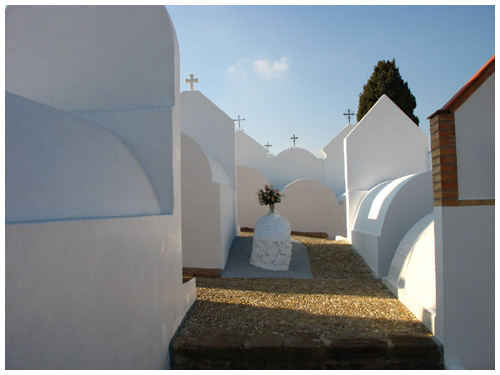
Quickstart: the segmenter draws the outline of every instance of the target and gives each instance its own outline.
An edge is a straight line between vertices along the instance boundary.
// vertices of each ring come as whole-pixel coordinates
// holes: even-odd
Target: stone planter
[[[253,240],[252,253],[250,263],[255,266],[265,269],[272,270],[288,270],[291,257],[292,249],[291,236],[290,238],[291,228],[290,223],[286,218],[282,217],[273,210],[275,212],[270,212],[258,220],[255,226]]]

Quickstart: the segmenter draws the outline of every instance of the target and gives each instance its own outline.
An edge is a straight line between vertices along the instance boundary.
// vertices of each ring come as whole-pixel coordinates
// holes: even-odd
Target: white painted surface
[[[6,225],[6,280],[5,299],[6,369],[156,369],[169,367],[169,343],[178,326],[195,299],[195,283],[182,284],[180,217],[169,215],[111,219],[10,225]]]
[[[323,164],[323,159],[317,157],[307,150],[298,147],[294,147],[283,151],[274,158],[268,159],[269,163],[269,179],[275,188],[282,190],[289,184],[298,179],[315,179],[319,181],[324,181]]]
[[[237,166],[237,203],[238,225],[242,228],[255,228],[256,221],[268,212],[267,206],[260,206],[257,194],[259,189],[263,189],[265,185],[270,184],[268,180],[258,171],[252,168],[244,166]],[[276,208],[281,207],[281,204],[277,204]]]
[[[182,285],[181,223],[180,130],[178,109],[174,105],[179,85],[178,47],[174,29],[164,7],[8,7],[6,11],[6,86],[16,93],[72,113],[111,119],[112,124],[99,122],[113,130],[123,142],[119,148],[118,141],[101,128],[97,132],[110,150],[129,149],[146,173],[156,194],[161,210],[172,214],[110,219],[95,219],[6,225],[6,355],[6,368],[61,369],[156,369],[169,367],[169,343],[178,326],[195,299],[195,281]],[[94,173],[100,171],[99,182],[120,174],[128,176],[124,184],[136,185],[132,158],[108,161],[117,171],[110,172],[103,167],[90,165],[95,151],[107,157],[83,118],[66,129],[88,148],[76,145],[71,152],[83,151],[80,159],[62,157],[67,145],[54,140],[74,142],[66,131],[55,132],[64,123],[58,114],[46,143],[62,165],[68,161],[81,163]],[[39,180],[41,190],[47,190],[54,181],[64,180],[60,170],[52,165],[42,165],[43,172],[52,179]],[[45,124],[57,110],[53,108],[43,115],[39,111],[33,124]],[[89,178],[80,184],[78,194],[84,194],[96,181]],[[76,214],[66,207],[61,215],[72,218],[82,215],[83,208],[79,207]],[[30,150],[22,150],[13,160],[32,157]],[[96,141],[95,147],[87,144],[88,139]],[[108,194],[105,184],[101,184],[102,193]],[[127,188],[115,186],[120,192]]]
[[[339,204],[334,193],[330,188],[320,181],[309,179],[300,179],[289,184],[282,192],[285,196],[280,204],[276,205],[276,210],[290,221],[291,225],[293,231],[312,232],[324,232],[328,234],[329,238],[333,239],[338,235],[345,236],[346,231],[345,222],[345,206]]]
[[[354,128],[353,124],[348,124],[343,128],[341,132],[330,141],[322,150],[322,152],[327,155],[323,162],[324,168],[324,183],[334,191],[336,196],[338,197],[345,193],[345,183],[344,150],[344,139]]]
[[[459,188],[459,199],[493,199],[495,195],[495,74],[493,73],[455,112],[455,124],[458,174]]]
[[[13,222],[98,217],[111,217],[160,214],[161,210],[149,180],[134,156],[113,133],[101,126],[79,117],[10,93],[6,93],[6,155],[6,222]]]
[[[183,267],[213,268],[224,268],[231,244],[236,234],[235,192],[227,186],[227,177],[223,176],[218,178],[226,181],[226,185],[215,182],[212,167],[218,164],[213,157],[210,163],[207,155],[197,143],[183,132],[181,136],[182,142],[181,174],[182,184],[182,227],[183,249]],[[224,171],[220,165],[214,169],[223,175]]]
[[[290,234],[291,230],[289,221],[285,218],[276,213],[269,213],[261,218],[256,222],[253,238],[252,252],[250,262],[254,266],[266,269],[283,271],[288,270],[292,252],[292,246]]]
[[[176,60],[171,52],[175,49],[176,36],[169,16],[164,6],[9,6],[6,10],[6,90],[48,105],[68,111],[91,110],[106,110],[158,106],[172,106],[180,85],[174,73],[178,68]]]
[[[207,154],[213,157],[223,168],[227,177],[231,189],[236,189],[235,150],[235,141],[234,124],[233,120],[201,93],[198,91],[184,91],[180,93],[181,107],[181,131],[197,142]]]
[[[437,302],[436,336],[444,345],[445,366],[461,366],[466,369],[495,369],[495,225],[495,206],[477,206],[475,207],[434,207],[436,243]]]
[[[266,148],[258,143],[252,138],[242,131],[235,131],[235,142],[236,164],[238,166],[243,166],[252,168],[258,171],[267,178],[269,178],[269,170],[268,159],[274,158],[274,155],[268,154]]]
[[[392,181],[387,181],[378,185],[365,195],[359,206],[352,233],[352,243],[355,248],[365,260],[377,277],[384,277],[388,274],[391,262],[399,243],[411,227],[422,217],[432,211],[433,205],[432,176],[430,171],[410,176],[406,176]]]
[[[417,126],[384,94],[349,134],[345,137],[345,155],[346,187],[348,239],[351,238],[351,229],[354,222],[353,212],[357,212],[359,195],[356,191],[370,190],[375,186],[385,181],[392,180],[400,177],[425,171],[430,169],[429,156],[429,141],[427,135]]]
[[[435,333],[436,301],[436,281],[435,258],[434,214],[430,213],[417,222],[408,232],[401,241],[392,260],[388,276],[382,280],[384,283],[432,333]]]
[[[6,90],[19,95],[62,110],[76,113],[111,129],[134,154],[150,180],[163,213],[172,213],[173,192],[172,165],[169,161],[172,154],[172,109],[179,86],[179,59],[177,39],[169,16],[164,6],[9,6],[6,10]]]
[[[173,107],[156,107],[145,109],[134,109],[103,111],[94,111],[74,112],[79,115],[96,122],[109,129],[120,138],[125,145],[131,150],[149,177],[163,213],[171,213],[173,209],[171,205],[172,184],[170,155],[172,151],[172,129]]]

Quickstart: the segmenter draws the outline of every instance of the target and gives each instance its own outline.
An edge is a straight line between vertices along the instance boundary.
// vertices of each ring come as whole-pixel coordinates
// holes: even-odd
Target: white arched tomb
[[[323,159],[317,157],[307,150],[297,147],[293,147],[279,153],[275,158],[269,159],[269,179],[275,188],[283,189],[289,184],[298,179],[314,179],[323,182],[324,180],[323,165]]]
[[[432,175],[430,171],[403,177],[393,180],[384,182],[376,186],[366,194],[360,204],[355,219],[352,234],[352,244],[378,278],[387,276],[396,249],[403,237],[414,224],[423,216],[433,211]]]
[[[231,188],[226,174],[223,168],[214,158],[209,155],[190,137],[182,133],[181,177],[182,181],[182,215],[183,267],[218,269],[223,269],[226,263],[232,241],[236,235],[235,198],[235,191]]]
[[[435,256],[434,214],[430,213],[417,222],[407,233],[399,244],[391,264],[388,276],[383,278],[384,283],[399,300],[435,335],[436,301],[436,279]]]
[[[269,207],[267,206],[260,205],[257,194],[258,190],[264,189],[265,185],[270,185],[269,181],[258,171],[252,168],[244,166],[237,166],[237,202],[238,224],[241,228],[255,228],[255,225],[258,219],[267,214]]]
[[[427,135],[395,104],[384,94],[364,117],[344,139],[346,180],[347,224],[347,233],[350,240],[355,217],[359,204],[366,192],[382,182],[399,178],[405,176],[430,170],[429,153],[429,141]]]
[[[344,206],[339,204],[334,192],[322,182],[311,179],[301,179],[293,182],[286,186],[282,192],[285,196],[280,204],[276,204],[276,209],[280,215],[285,217],[290,221],[291,225],[292,231],[309,232],[323,232],[327,233],[329,238],[333,239],[338,235],[345,236],[345,211]]]
[[[175,97],[179,90],[179,60],[177,40],[173,26],[166,9],[153,6],[11,6],[6,9],[6,30],[5,87],[7,91],[62,110],[75,113],[111,129],[132,152],[148,175],[163,213],[172,213],[173,208],[172,120]]]
[[[9,6],[6,10],[6,89],[14,94],[6,96],[6,203],[5,252],[6,369],[157,369],[169,367],[169,343],[196,297],[195,280],[182,284],[180,185],[180,126],[173,113],[179,85],[179,55],[175,31],[164,6],[146,6]],[[24,200],[33,206],[16,205]]]
[[[160,208],[148,178],[134,156],[112,132],[97,124],[80,117],[7,92],[6,99],[6,222],[20,222],[46,220],[147,215],[160,214]]]

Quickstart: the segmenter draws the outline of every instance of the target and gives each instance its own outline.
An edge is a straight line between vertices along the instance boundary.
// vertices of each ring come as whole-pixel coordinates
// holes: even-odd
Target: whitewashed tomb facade
[[[152,369],[169,368],[169,342],[195,299],[195,282],[182,283],[180,147],[180,125],[178,121],[179,55],[175,31],[164,6],[9,6],[6,10],[6,283],[6,369]]]

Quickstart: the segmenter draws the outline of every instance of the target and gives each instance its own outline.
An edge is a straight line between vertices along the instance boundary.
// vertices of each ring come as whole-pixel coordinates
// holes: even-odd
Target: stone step
[[[185,369],[190,370],[200,369],[227,370],[293,369],[317,369],[321,370],[340,369],[397,369],[401,370],[420,369],[443,369],[442,360],[442,347],[433,336],[390,336],[384,339],[368,338],[354,338],[326,340],[314,335],[288,336],[284,337],[270,334],[266,335],[246,336],[235,333],[215,333],[211,336],[203,335],[195,337],[178,336],[173,339],[171,345],[171,368],[175,370]]]
[[[328,234],[325,232],[309,232],[291,231],[291,235],[295,235],[299,236],[315,238],[328,238]],[[254,232],[254,228],[244,227],[239,229],[242,232],[252,233]]]

